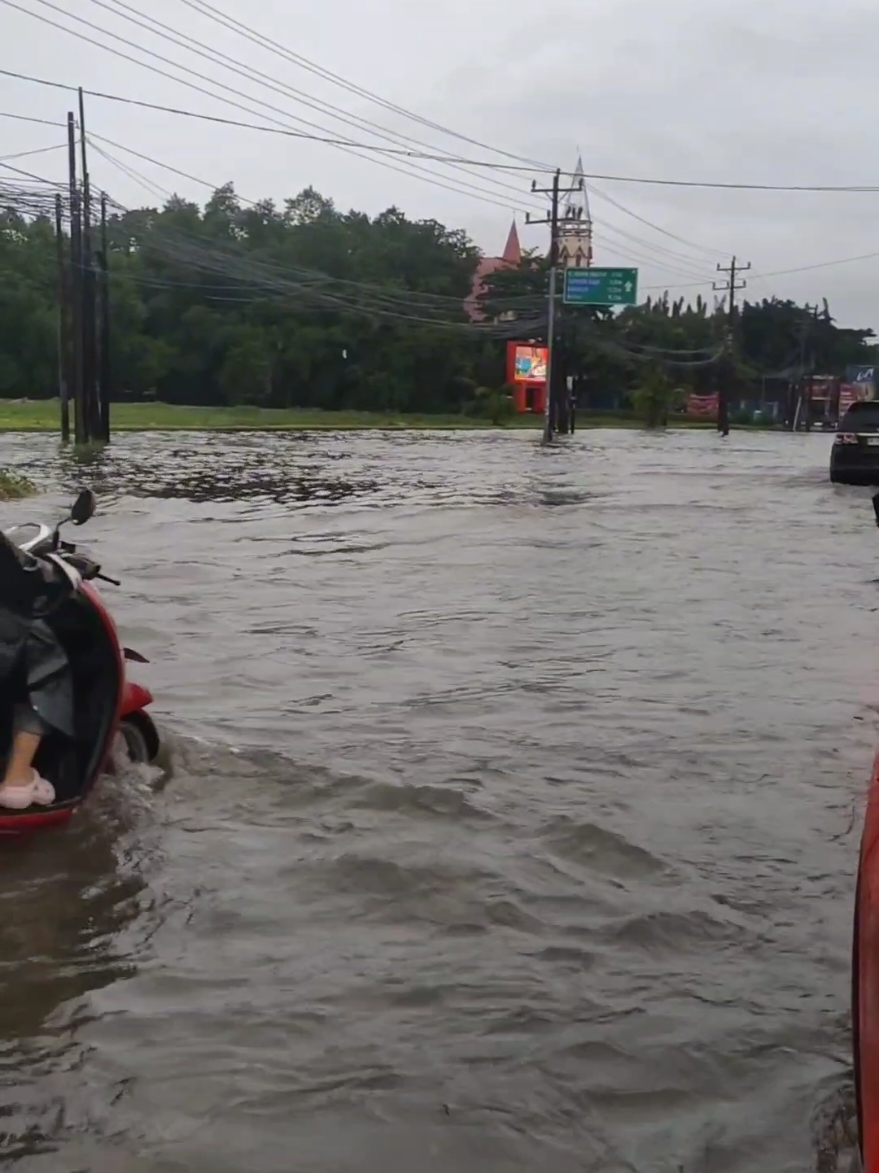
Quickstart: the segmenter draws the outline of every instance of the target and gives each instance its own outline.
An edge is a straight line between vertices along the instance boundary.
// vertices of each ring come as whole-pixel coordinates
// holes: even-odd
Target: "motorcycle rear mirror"
[[[77,497],[70,511],[70,519],[74,525],[81,526],[91,519],[96,509],[96,498],[91,489],[83,489]]]

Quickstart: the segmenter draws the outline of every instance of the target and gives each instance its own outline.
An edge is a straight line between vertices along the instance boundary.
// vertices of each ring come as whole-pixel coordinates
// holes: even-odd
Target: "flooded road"
[[[124,586],[106,591],[126,640],[151,658],[141,672],[174,739],[174,775],[162,789],[134,777],[102,788],[69,832],[6,848],[0,857],[0,1153],[24,1173],[446,1173],[813,1170],[824,1116],[849,1083],[848,990],[852,894],[863,796],[879,731],[879,539],[867,494],[828,484],[829,437],[588,432],[550,451],[525,434],[122,435],[105,455],[77,465],[48,436],[0,437],[0,460],[34,475],[50,496],[7,510],[3,523],[43,515],[86,482],[100,494],[101,514],[77,536]]]

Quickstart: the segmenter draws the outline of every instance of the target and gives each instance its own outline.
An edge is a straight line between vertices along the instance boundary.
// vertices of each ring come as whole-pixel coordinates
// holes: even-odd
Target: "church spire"
[[[512,222],[505,247],[502,256],[502,260],[508,264],[516,267],[521,263],[522,254],[515,217]]]
[[[586,187],[582,155],[580,155],[573,173],[572,190],[567,199],[563,214],[565,220],[577,220],[587,222],[591,227],[591,216],[589,204],[588,191]]]

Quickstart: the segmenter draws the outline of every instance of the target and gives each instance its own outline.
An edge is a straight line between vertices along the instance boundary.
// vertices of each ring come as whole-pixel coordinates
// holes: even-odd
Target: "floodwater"
[[[828,436],[584,433],[548,451],[531,434],[129,435],[89,464],[61,458],[52,437],[0,437],[0,464],[19,463],[50,495],[3,511],[4,523],[50,513],[83,482],[100,493],[101,514],[77,536],[124,585],[106,588],[124,635],[152,661],[140,670],[173,741],[173,774],[164,785],[137,775],[104,786],[71,828],[0,852],[0,1158],[25,1173],[439,1173],[811,1171],[850,1085],[848,986],[853,878],[879,699],[879,539],[867,494],[827,483]]]

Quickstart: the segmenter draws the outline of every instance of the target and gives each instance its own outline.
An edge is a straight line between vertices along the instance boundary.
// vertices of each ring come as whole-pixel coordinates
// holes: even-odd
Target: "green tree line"
[[[479,411],[505,384],[505,339],[544,340],[547,263],[538,256],[525,257],[519,268],[493,274],[481,299],[483,319],[474,324],[463,309],[480,254],[466,233],[431,220],[412,221],[394,207],[376,216],[341,211],[310,187],[279,207],[270,201],[244,205],[230,184],[217,190],[203,207],[174,196],[162,208],[112,209],[108,224],[114,398],[198,405],[256,405],[426,413]],[[698,298],[692,303],[663,296],[622,312],[565,310],[559,323],[559,369],[585,390],[584,402],[611,394],[622,404],[636,402],[640,389],[664,377],[683,387],[711,391],[722,372],[726,317]],[[53,223],[45,216],[24,214],[12,205],[0,217],[0,398],[42,398],[57,394],[58,285],[57,252]],[[744,386],[765,376],[794,377],[799,370],[841,373],[846,364],[873,361],[872,330],[839,328],[826,304],[818,308],[773,300],[743,305],[736,320],[736,376]]]

